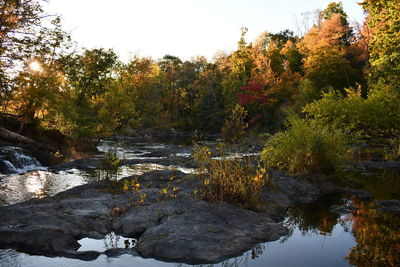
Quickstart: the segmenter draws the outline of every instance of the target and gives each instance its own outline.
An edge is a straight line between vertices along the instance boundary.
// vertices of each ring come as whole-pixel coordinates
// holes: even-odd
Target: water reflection
[[[345,230],[349,230],[349,226],[344,223],[339,214],[331,212],[329,208],[334,205],[344,205],[348,200],[339,194],[330,194],[320,198],[319,200],[314,203],[310,204],[301,204],[289,210],[287,219],[284,224],[289,230],[291,233],[296,227],[303,235],[308,234],[331,235],[333,229],[335,225],[339,223],[343,226]]]
[[[2,176],[0,182],[0,205],[8,205],[28,200],[32,198],[42,198],[48,196],[52,196],[58,193],[80,185],[105,179],[107,175],[105,171],[94,169],[83,170],[71,169],[66,171],[61,171],[56,173],[48,171],[38,170],[20,175],[14,175]],[[118,168],[115,178],[118,180],[124,177],[135,175],[141,175],[147,172],[158,170],[177,170],[186,173],[194,173],[196,169],[185,168],[178,166],[168,166],[152,163],[145,163],[128,166],[122,166]]]
[[[88,182],[96,180],[96,176],[94,176],[89,172],[74,169],[66,171],[61,171],[57,173],[53,173],[48,171],[40,170],[33,171],[22,175],[15,175],[3,176],[1,180],[0,195],[1,201],[5,204],[11,204],[31,199],[32,198],[42,198],[46,196],[51,196],[68,189]]]
[[[354,199],[353,204],[359,209],[353,213],[353,233],[357,242],[356,246],[352,248],[348,256],[348,258],[351,264],[362,267],[385,266],[400,266],[400,213],[391,213],[385,212],[376,208],[375,204],[371,202],[367,203]]]
[[[290,234],[276,241],[257,245],[251,250],[238,257],[227,260],[217,264],[197,265],[196,266],[240,267],[245,266],[333,266],[399,266],[400,232],[400,221],[399,214],[394,213],[390,214],[376,209],[373,202],[363,202],[355,198],[347,199],[339,195],[329,195],[311,204],[297,206],[291,209],[284,223],[290,228]],[[30,256],[22,253],[18,253],[2,250],[0,254],[1,260],[8,263],[15,261],[19,265],[13,264],[6,266],[52,266],[61,264],[67,266],[189,266],[185,264],[161,262],[153,259],[145,259],[131,255],[125,255],[111,259],[106,256],[102,255],[94,261],[86,262],[74,259],[50,258],[39,256]],[[102,252],[110,248],[130,248],[134,247],[135,240],[119,236],[112,232],[102,240],[97,240],[85,238],[79,241],[82,245],[79,251],[93,250]],[[333,204],[337,205],[350,204],[359,209],[347,214],[338,214],[330,212],[329,209]]]
[[[395,199],[400,199],[400,173],[395,171],[387,170],[377,170],[372,173],[370,172],[353,172],[345,173],[344,176],[349,184],[350,183],[352,187],[357,187],[362,188],[372,193],[376,199],[380,200]]]
[[[137,240],[133,238],[128,238],[118,235],[113,232],[112,232],[108,234],[102,239],[83,238],[77,242],[82,246],[77,250],[80,251],[94,251],[103,252],[109,249],[117,248],[121,248],[130,249],[135,247]]]

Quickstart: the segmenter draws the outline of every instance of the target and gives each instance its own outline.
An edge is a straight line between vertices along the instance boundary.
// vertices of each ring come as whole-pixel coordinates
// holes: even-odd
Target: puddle
[[[133,248],[135,247],[137,240],[132,238],[128,238],[118,235],[117,235],[113,232],[109,234],[108,234],[102,239],[85,238],[78,240],[78,242],[81,246],[78,250],[78,252],[89,251],[94,251],[103,252],[109,249],[118,248],[127,248],[125,249]]]

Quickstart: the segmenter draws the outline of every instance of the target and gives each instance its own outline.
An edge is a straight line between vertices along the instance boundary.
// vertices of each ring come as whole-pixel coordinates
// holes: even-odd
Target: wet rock
[[[83,158],[85,159],[80,159],[62,163],[51,167],[49,170],[54,171],[58,171],[72,169],[91,169],[100,168],[101,166],[101,159],[97,158]]]
[[[357,210],[357,208],[353,206],[349,205],[333,205],[330,209],[331,212],[341,214],[346,214],[350,213],[355,210]]]
[[[360,199],[363,200],[369,200],[373,199],[373,195],[369,192],[365,190],[361,189],[347,188],[348,187],[340,189],[340,191],[346,194],[354,195]]]
[[[388,212],[400,212],[400,200],[388,200],[380,201],[376,200],[375,202],[377,205],[377,209],[382,210]]]
[[[382,170],[386,169],[389,170],[400,171],[400,161],[389,161],[385,162],[371,161],[364,161],[359,163],[360,167],[365,169],[374,170]]]
[[[65,255],[78,258],[89,259],[97,257],[98,253],[89,253],[77,252],[79,245],[76,241],[84,237],[92,237],[99,238],[111,232],[117,232],[129,237],[138,237],[137,251],[144,256],[173,261],[191,262],[202,263],[219,261],[242,253],[260,242],[276,239],[286,233],[286,229],[263,214],[246,210],[224,203],[210,203],[195,199],[187,194],[181,194],[170,199],[164,195],[160,189],[155,187],[145,188],[137,192],[126,192],[120,189],[123,182],[101,181],[94,183],[80,186],[54,196],[39,200],[39,199],[0,208],[0,246],[46,255]],[[144,204],[138,202],[141,194],[147,194]],[[110,255],[125,252],[121,251],[109,251]],[[153,173],[155,179],[163,180],[157,177],[157,172]]]
[[[118,181],[105,180],[76,187],[51,197],[33,200],[0,208],[0,247],[9,248],[46,255],[66,255],[70,257],[89,259],[99,256],[98,252],[78,252],[78,240],[85,237],[100,238],[111,232],[119,233],[126,237],[137,238],[138,241],[134,251],[129,250],[111,250],[104,254],[115,255],[138,252],[141,256],[170,261],[192,263],[214,263],[241,254],[259,243],[277,239],[288,232],[279,222],[286,213],[287,209],[297,203],[309,203],[326,193],[341,191],[338,187],[326,181],[318,182],[292,177],[279,172],[271,173],[272,181],[270,186],[263,188],[262,197],[267,204],[263,212],[258,213],[221,202],[210,203],[195,198],[191,195],[200,181],[197,177],[180,172],[163,170],[150,172],[140,176],[129,177]],[[132,190],[125,188],[126,182],[135,177],[141,185],[142,190]],[[162,189],[175,187],[179,190],[173,195],[165,194]],[[347,192],[356,192],[346,188]],[[88,165],[84,160],[82,165]]]
[[[155,209],[160,212],[153,217],[153,223],[157,217],[160,223],[147,229],[139,238],[136,248],[144,257],[152,257],[163,260],[184,262],[189,263],[211,263],[220,261],[238,255],[251,248],[258,243],[277,239],[288,231],[282,226],[274,222],[269,218],[257,213],[235,207],[225,203],[209,203],[191,198],[183,198],[161,203],[157,203]]]

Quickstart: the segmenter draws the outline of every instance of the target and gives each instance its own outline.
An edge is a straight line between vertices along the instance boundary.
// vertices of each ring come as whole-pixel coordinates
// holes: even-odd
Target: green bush
[[[196,194],[202,199],[208,201],[224,201],[244,208],[248,208],[254,210],[261,210],[261,194],[262,188],[267,181],[267,174],[265,168],[258,168],[253,165],[250,158],[240,159],[231,159],[222,157],[217,159],[213,157],[208,147],[195,146],[195,150],[194,157],[199,166],[198,172],[202,181]],[[224,148],[220,147],[218,151],[220,155],[224,155]]]
[[[392,143],[400,134],[400,94],[398,90],[394,89],[386,85],[380,84],[370,92],[367,99],[361,97],[360,93],[347,89],[347,96],[332,92],[326,93],[321,100],[312,103],[306,106],[303,110],[309,118],[316,119],[324,126],[334,129],[339,129],[346,135],[353,146],[365,147],[369,150],[384,151],[380,153],[373,154],[388,154],[397,153],[398,147]]]
[[[307,121],[293,116],[288,119],[291,128],[283,132],[278,133],[267,141],[266,145],[261,154],[261,159],[266,166],[272,168],[286,170],[293,174],[326,174],[335,171],[339,165],[343,162],[346,154],[344,137],[339,131],[331,130],[326,127],[320,126],[317,121]]]
[[[347,96],[345,97],[331,92],[324,95],[322,99],[307,106],[303,111],[311,117],[317,118],[325,125],[338,128],[344,131],[350,136],[354,138],[372,139],[383,138],[389,138],[398,136],[400,128],[400,94],[389,88],[383,88],[379,90],[373,90],[366,100],[354,91],[347,90]]]

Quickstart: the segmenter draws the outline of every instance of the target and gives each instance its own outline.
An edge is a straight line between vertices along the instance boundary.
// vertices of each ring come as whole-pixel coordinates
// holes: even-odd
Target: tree
[[[101,49],[84,50],[83,54],[75,54],[69,55],[63,58],[62,61],[65,73],[67,77],[71,87],[76,95],[78,102],[82,102],[105,92],[107,87],[112,79],[113,71],[117,64],[117,54],[111,49],[106,50],[101,48]]]
[[[248,46],[245,40],[245,36],[247,32],[247,28],[242,28],[241,37],[239,41],[237,50],[232,53],[227,59],[226,65],[221,67],[225,68],[225,78],[222,83],[224,90],[223,94],[225,98],[225,111],[227,115],[235,106],[237,102],[237,93],[241,87],[247,85],[250,78],[251,72],[252,67],[253,68],[252,50],[252,46],[250,43]]]
[[[49,15],[44,12],[42,5],[46,0],[1,0],[0,3],[0,106],[3,106],[3,111],[6,107],[6,103],[11,95],[14,88],[13,78],[17,75],[19,66],[32,57],[32,52],[35,47],[40,47],[43,42],[44,33],[49,31],[51,27],[44,27],[43,22]]]
[[[193,112],[195,119],[195,127],[193,128],[214,132],[219,132],[224,122],[224,109],[223,102],[224,104],[223,89],[221,84],[222,78],[223,80],[222,74],[219,69],[215,64],[209,64],[203,71],[199,73],[198,79],[194,81],[193,88],[197,95],[193,108]]]
[[[342,42],[342,38],[350,32],[349,27],[343,26],[341,22],[342,14],[334,14],[328,19],[323,21],[320,27],[313,27],[304,37],[298,45],[300,52],[305,55],[304,62],[304,70],[306,78],[314,82],[320,89],[326,89],[330,86],[338,90],[342,90],[347,87],[353,86],[357,80],[356,72],[352,66],[350,61],[347,57],[348,46]]]
[[[399,40],[400,24],[400,11],[399,7],[400,3],[398,0],[388,1],[390,0],[364,0],[361,4],[364,9],[368,12],[368,25],[372,33],[369,47],[370,51],[371,74],[370,79],[371,84],[375,84],[378,80],[382,80],[385,83],[389,83],[396,88],[400,88],[400,44]]]
[[[113,91],[113,84],[117,74],[117,69],[118,65],[117,56],[113,50],[95,49],[90,50],[86,50],[81,54],[75,54],[66,56],[60,59],[67,84],[66,92],[64,94],[63,103],[60,107],[65,125],[69,125],[67,134],[75,136],[92,138],[93,137],[111,133],[119,123],[114,123],[104,126],[105,122],[99,119],[100,112],[104,112],[104,106],[108,102],[104,99],[110,96],[115,103],[115,97],[119,97],[120,93],[117,89]],[[118,117],[113,119],[118,121]],[[110,114],[113,114],[110,109]]]
[[[117,86],[121,88],[125,94],[125,101],[131,103],[135,108],[136,116],[130,119],[135,119],[135,124],[141,126],[148,126],[161,125],[168,119],[165,115],[162,103],[163,94],[165,88],[164,83],[165,79],[162,71],[158,64],[150,58],[145,58],[133,57],[130,62],[119,69],[119,76],[117,80],[118,85]]]

